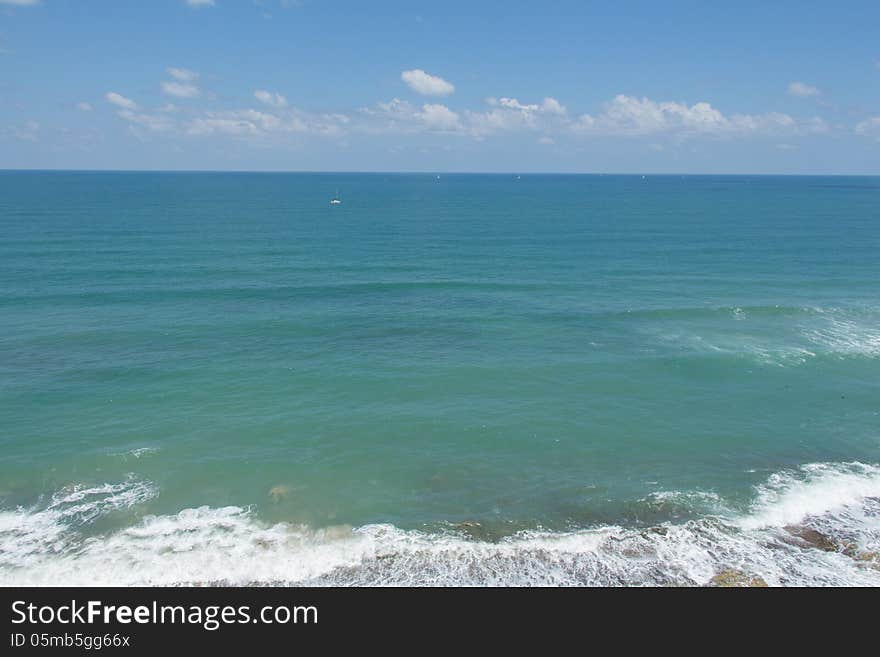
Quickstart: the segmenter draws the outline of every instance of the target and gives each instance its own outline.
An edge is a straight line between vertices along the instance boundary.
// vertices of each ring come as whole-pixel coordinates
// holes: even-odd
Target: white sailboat
[[[335,195],[330,201],[330,205],[338,205],[342,203],[339,193],[337,188],[337,190]]]

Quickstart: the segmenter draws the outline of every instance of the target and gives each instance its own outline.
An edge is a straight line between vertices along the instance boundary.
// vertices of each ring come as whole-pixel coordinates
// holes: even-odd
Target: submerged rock
[[[788,533],[799,540],[803,547],[809,547],[829,552],[834,552],[838,551],[839,547],[833,540],[824,534],[814,529],[799,525],[791,525],[784,528]]]
[[[668,533],[668,529],[663,526],[653,526],[655,527],[650,527],[643,531],[642,535],[647,537],[650,534],[655,534],[661,536],[666,536]]]
[[[270,488],[267,494],[270,499],[273,503],[277,504],[289,497],[291,490],[289,486],[279,484]]]
[[[872,551],[867,552],[858,552],[853,558],[862,565],[872,569],[880,571],[880,552]]]
[[[709,582],[709,586],[718,587],[766,587],[768,586],[764,579],[759,576],[751,576],[741,571],[733,569],[729,569],[716,574]]]
[[[352,526],[345,524],[338,525],[333,525],[320,529],[319,533],[324,540],[338,540],[350,538],[354,535],[354,530]]]
[[[844,554],[852,558],[857,559],[860,552],[858,545],[854,542],[849,540],[842,540],[838,545],[838,549]]]
[[[453,523],[451,526],[453,529],[464,534],[474,540],[481,540],[486,533],[481,523],[477,521],[468,520],[463,522]]]
[[[655,549],[649,545],[637,544],[632,544],[624,547],[620,550],[620,554],[627,558],[632,559],[645,560],[657,558],[657,553]]]
[[[497,542],[503,535],[497,528],[488,527],[479,521],[471,520],[467,520],[451,524],[450,527],[457,532],[472,540],[479,542]]]

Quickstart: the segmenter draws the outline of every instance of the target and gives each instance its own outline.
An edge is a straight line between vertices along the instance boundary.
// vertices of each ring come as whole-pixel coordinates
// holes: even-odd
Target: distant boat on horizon
[[[338,205],[342,203],[338,190],[337,190],[335,195],[330,201],[330,205]]]

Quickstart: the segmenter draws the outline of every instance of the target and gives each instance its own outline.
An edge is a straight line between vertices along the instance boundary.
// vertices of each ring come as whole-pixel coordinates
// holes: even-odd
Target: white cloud
[[[110,91],[105,96],[106,100],[112,104],[125,109],[134,109],[138,106],[134,101],[115,92]]]
[[[467,135],[482,139],[495,135],[538,132],[539,143],[551,144],[558,135],[574,133],[589,137],[635,137],[656,136],[699,137],[794,136],[829,132],[829,126],[820,118],[796,119],[784,113],[746,114],[726,115],[705,101],[691,105],[675,102],[658,102],[650,99],[619,95],[606,104],[600,113],[570,117],[566,108],[555,98],[546,98],[540,102],[528,103],[509,97],[487,99],[488,108],[484,111],[465,110],[458,112],[444,105],[428,104],[419,107],[398,98],[361,110],[360,119],[352,129],[366,133],[412,133],[438,131]]]
[[[160,84],[162,89],[165,94],[180,98],[193,98],[199,96],[200,92],[199,88],[195,85],[188,83],[172,81],[164,81]]]
[[[92,110],[93,108],[91,104],[87,102],[80,102],[78,103],[77,103],[76,107],[81,111],[87,112]]]
[[[470,132],[475,136],[482,137],[501,132],[559,127],[567,123],[567,110],[556,99],[548,97],[540,103],[525,104],[514,98],[503,97],[499,99],[493,98],[486,99],[491,109],[485,112],[467,112]]]
[[[503,97],[499,99],[490,98],[486,101],[491,105],[499,105],[506,108],[516,110],[528,112],[531,111],[535,111],[539,108],[537,104],[525,104],[521,103],[516,99]]]
[[[199,73],[185,68],[173,67],[168,67],[166,70],[173,79],[172,81],[162,81],[161,86],[164,93],[171,96],[179,98],[194,98],[199,96],[201,92],[196,82],[199,77]]]
[[[523,112],[544,112],[557,115],[564,115],[567,109],[554,98],[545,98],[541,104],[522,104],[517,99],[503,97],[497,100],[493,98],[488,99],[489,105],[499,105],[506,108],[516,110]]]
[[[566,108],[559,103],[556,99],[549,97],[544,99],[541,108],[544,112],[561,116],[566,114],[567,112]]]
[[[369,119],[361,128],[366,132],[381,132],[412,131],[417,112],[416,108],[408,102],[394,97],[392,100],[386,103],[377,103],[375,107],[369,108],[361,108],[361,113]],[[378,124],[375,124],[374,120],[378,120]]]
[[[40,124],[33,120],[28,120],[22,126],[11,128],[12,135],[17,138],[24,141],[37,141],[40,128]]]
[[[136,112],[128,109],[123,109],[118,112],[119,116],[134,126],[146,129],[153,132],[163,132],[171,130],[175,124],[166,116],[143,113]]]
[[[707,103],[698,103],[690,107],[682,104],[671,102],[658,103],[647,98],[636,98],[618,94],[611,102],[607,104],[603,113],[596,118],[586,114],[580,117],[575,127],[580,130],[622,135],[646,135],[669,131],[677,128],[685,131],[704,132],[717,131],[726,121],[720,112]]]
[[[805,83],[795,81],[797,82],[791,82],[788,86],[788,93],[793,96],[800,97],[808,97],[820,95],[820,90],[816,87]]]
[[[450,131],[456,131],[461,128],[460,119],[458,114],[442,104],[424,104],[418,117],[429,130]]]
[[[880,116],[872,117],[858,123],[855,128],[855,132],[861,135],[880,139]]]
[[[330,114],[323,114],[311,121],[309,125],[303,122],[303,128],[311,133],[326,137],[338,137],[346,134],[348,125],[352,121],[347,115],[336,113]]]
[[[138,105],[132,100],[115,92],[109,92],[104,96],[108,102],[120,108],[116,115],[128,122],[135,134],[140,135],[144,129],[154,132],[164,132],[172,130],[175,124],[167,116],[149,114],[137,111]]]
[[[431,75],[420,69],[414,69],[401,72],[401,79],[413,90],[420,94],[425,95],[442,96],[452,94],[455,89],[454,85],[440,77]]]
[[[424,104],[420,109],[406,101],[395,98],[389,102],[377,104],[374,108],[365,108],[360,111],[365,115],[380,121],[378,125],[370,122],[358,126],[362,131],[370,133],[381,132],[404,132],[415,133],[424,131],[459,132],[463,130],[460,115],[442,104]]]
[[[166,69],[169,75],[176,80],[182,82],[192,82],[198,79],[199,75],[197,72],[183,68],[170,67]]]
[[[827,124],[825,120],[820,117],[816,116],[798,123],[798,129],[801,134],[823,134],[831,131],[831,127]]]
[[[215,6],[215,0],[185,0],[187,5],[194,8],[211,7]]]
[[[299,116],[292,114],[284,117],[252,109],[221,112],[210,112],[205,115],[190,122],[187,129],[188,134],[200,136],[217,134],[239,136],[262,136],[277,132],[306,132],[310,128]]]
[[[285,108],[288,104],[287,100],[282,94],[274,93],[264,90],[256,90],[254,93],[254,97],[261,102],[275,108]]]
[[[402,118],[413,115],[416,111],[412,105],[408,102],[395,97],[390,101],[386,103],[377,103],[377,110],[365,109],[364,111],[368,113],[382,114],[393,117]]]
[[[218,134],[232,135],[257,134],[258,130],[257,126],[249,121],[234,118],[208,117],[193,120],[189,125],[187,132],[192,135],[198,135],[200,136]]]
[[[3,4],[15,6],[35,6],[40,4],[40,0],[0,0],[0,4]]]
[[[262,103],[262,109],[241,109],[208,111],[190,107],[185,116],[172,104],[146,112],[132,100],[112,91],[106,94],[107,101],[120,108],[119,115],[135,129],[199,136],[232,136],[267,145],[292,143],[280,137],[287,135],[306,135],[331,138],[351,134],[373,135],[384,134],[413,135],[438,133],[472,137],[479,140],[498,135],[528,135],[539,144],[552,145],[575,135],[586,137],[646,138],[646,145],[654,144],[662,147],[664,136],[672,139],[756,137],[763,136],[787,142],[795,136],[830,132],[830,127],[820,118],[797,118],[778,112],[758,114],[725,114],[706,101],[691,104],[620,95],[613,98],[596,113],[573,116],[559,100],[549,97],[529,103],[513,97],[488,98],[481,110],[457,109],[441,103],[412,103],[398,98],[363,109],[352,115],[340,113],[309,113],[288,105],[287,99],[279,93],[261,89],[253,92],[254,98]],[[195,83],[198,74],[182,69],[168,69],[174,80],[163,82],[163,91],[175,96],[190,98],[201,93]],[[880,134],[880,117],[861,122],[855,129],[860,134]]]
[[[295,108],[277,108],[273,112],[254,109],[207,111],[194,112],[187,120],[174,118],[180,115],[177,107],[170,103],[149,112],[139,110],[134,102],[110,91],[113,95],[111,102],[121,108],[116,114],[128,123],[133,134],[141,139],[149,132],[205,137],[210,136],[230,136],[259,141],[269,136],[292,134],[307,134],[325,137],[336,137],[344,135],[348,131],[351,118],[341,113],[307,114]],[[436,113],[431,117],[438,125],[443,123],[443,117]]]
[[[827,125],[819,118],[797,121],[787,114],[774,112],[758,115],[739,114],[726,116],[706,102],[700,102],[690,106],[675,102],[657,102],[649,99],[617,95],[598,116],[583,114],[571,125],[574,130],[581,133],[608,136],[638,136],[662,134],[730,136],[735,135],[776,134],[799,134],[827,132]]]

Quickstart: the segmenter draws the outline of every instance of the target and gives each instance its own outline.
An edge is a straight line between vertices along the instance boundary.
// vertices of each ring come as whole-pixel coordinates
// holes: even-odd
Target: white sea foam
[[[157,491],[152,484],[131,478],[122,483],[91,486],[73,485],[55,493],[47,506],[40,510],[19,509],[12,511],[0,511],[0,584],[4,581],[7,570],[30,569],[35,562],[44,558],[63,555],[76,549],[75,531],[78,526],[86,525],[113,511],[132,507],[153,497]]]
[[[694,490],[690,491],[664,490],[654,492],[643,498],[642,502],[658,510],[681,508],[685,512],[696,512],[714,517],[728,514],[728,509],[723,499],[716,493],[712,491]]]
[[[862,355],[872,357],[880,356],[880,329],[877,328],[876,317],[870,318],[874,321],[862,321],[842,315],[838,312],[817,311],[823,320],[819,325],[803,329],[803,335],[822,350],[841,355]]]
[[[702,585],[727,568],[762,577],[769,585],[880,585],[880,564],[869,557],[880,548],[880,470],[876,465],[852,464],[816,464],[773,476],[757,490],[752,512],[731,516],[723,501],[717,499],[716,512],[695,520],[642,529],[607,526],[568,532],[527,531],[496,542],[474,541],[453,532],[406,531],[390,525],[312,529],[292,524],[264,524],[250,510],[237,507],[187,509],[173,515],[150,516],[127,528],[86,538],[76,528],[93,518],[146,500],[156,492],[150,484],[133,480],[119,484],[63,491],[43,510],[0,512],[0,584],[143,585],[205,584],[454,585]],[[798,523],[819,530],[842,547],[836,551],[825,551],[797,542],[783,527]],[[660,493],[657,499],[694,499],[702,506],[716,503],[712,494]]]
[[[113,454],[122,458],[127,461],[130,458],[139,459],[156,454],[159,450],[155,447],[140,447],[124,452]]]
[[[805,307],[797,310],[792,316],[782,315],[769,317],[737,308],[732,309],[729,315],[735,322],[688,323],[684,324],[673,320],[644,328],[657,342],[697,354],[715,354],[744,358],[765,366],[787,367],[800,365],[820,356],[861,357],[880,357],[880,317],[876,308],[831,308]]]
[[[751,513],[737,521],[740,526],[747,529],[767,527],[780,527],[800,522],[807,518],[825,516],[846,511],[857,501],[865,498],[880,497],[880,467],[859,463],[827,464],[822,463],[803,466],[799,471],[772,474],[766,483],[758,488],[758,496]]]

